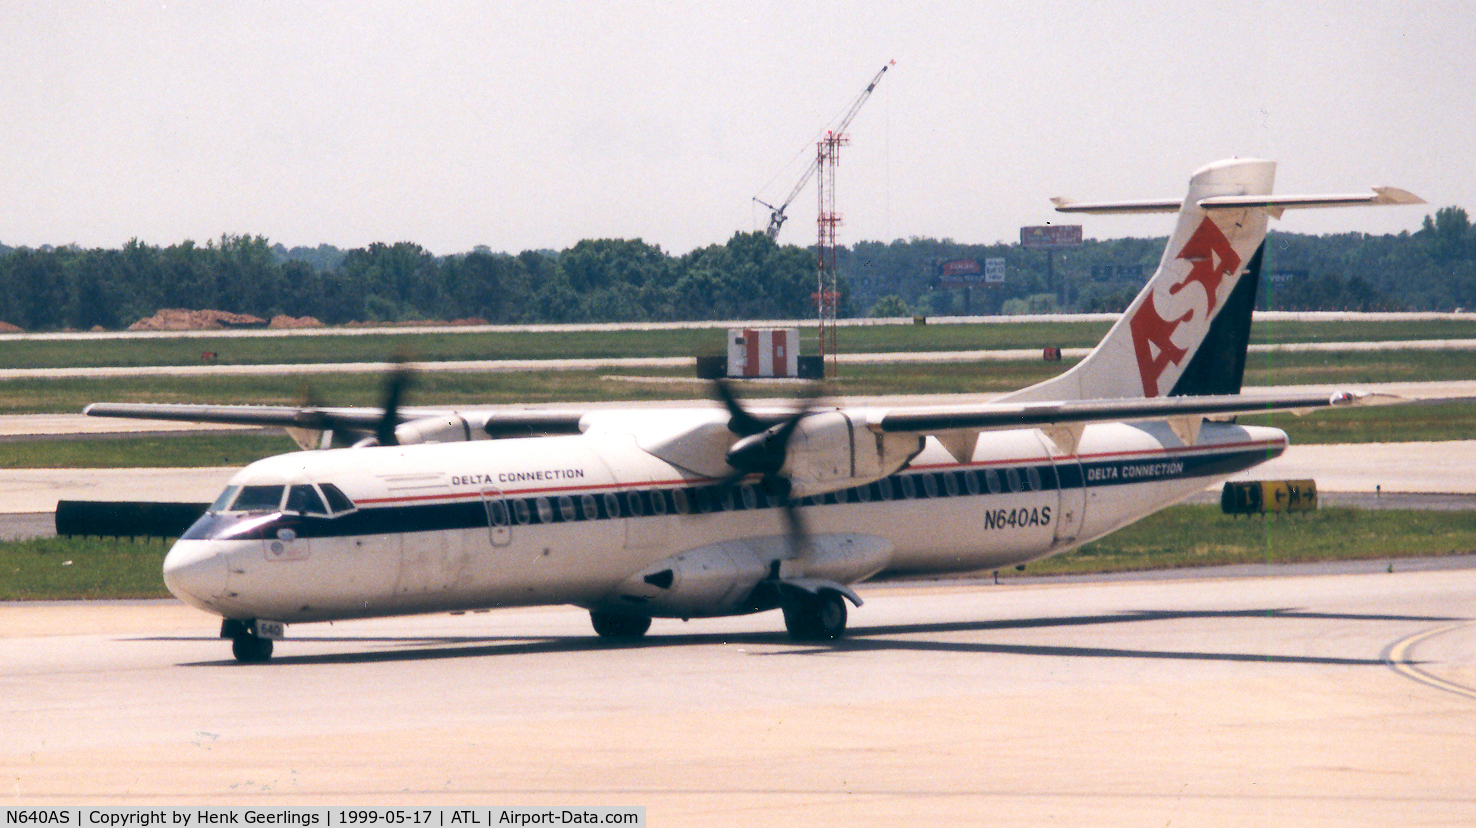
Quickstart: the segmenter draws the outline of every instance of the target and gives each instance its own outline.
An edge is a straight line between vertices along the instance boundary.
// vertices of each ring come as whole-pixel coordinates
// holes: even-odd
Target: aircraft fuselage
[[[720,615],[770,608],[752,595],[756,584],[782,567],[786,576],[852,584],[880,573],[915,575],[997,569],[1047,557],[1107,533],[1282,452],[1287,439],[1280,430],[1206,422],[1194,444],[1186,447],[1163,422],[1087,426],[1072,454],[1064,454],[1037,428],[985,433],[968,462],[960,462],[933,440],[900,473],[802,500],[810,548],[795,556],[785,532],[781,503],[756,480],[732,487],[664,462],[619,433],[295,453],[262,460],[237,473],[217,506],[226,507],[233,489],[242,508],[212,508],[171,550],[165,563],[165,582],[181,600],[227,618],[297,622],[561,603],[657,618]]]

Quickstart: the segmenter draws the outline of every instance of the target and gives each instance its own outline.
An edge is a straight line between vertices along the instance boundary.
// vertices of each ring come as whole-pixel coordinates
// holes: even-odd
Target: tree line
[[[415,243],[375,244],[342,252],[329,247],[285,249],[260,236],[224,236],[200,246],[191,241],[160,248],[132,240],[121,249],[84,249],[76,247],[0,248],[0,320],[30,331],[121,329],[164,308],[210,309],[270,318],[277,315],[310,316],[327,323],[478,319],[493,323],[636,321],[759,318],[806,318],[814,313],[811,297],[816,290],[813,254],[798,247],[779,247],[761,233],[739,233],[726,242],[674,257],[640,240],[585,240],[564,251],[527,251],[514,255],[482,249],[438,258]]]
[[[1123,310],[1157,268],[1168,237],[1086,241],[1079,248],[1047,252],[1022,248],[1019,244],[965,245],[946,240],[922,239],[859,243],[842,252],[841,270],[848,280],[854,307],[877,310],[874,315],[936,315],[1053,312],[1114,312]],[[1258,301],[1263,309],[1384,311],[1476,309],[1476,231],[1463,208],[1447,207],[1425,217],[1420,231],[1378,235],[1354,233],[1313,236],[1272,231],[1268,234]],[[947,261],[1004,259],[1007,279],[1001,284],[949,287],[940,275],[940,264]]]
[[[259,236],[226,235],[201,245],[189,241],[161,248],[134,240],[118,249],[0,247],[0,321],[31,331],[121,329],[164,308],[215,309],[269,318],[280,314],[315,317],[325,323],[479,319],[492,323],[531,323],[808,318],[814,315],[815,259],[813,250],[775,243],[762,233],[737,233],[726,242],[676,256],[639,240],[585,240],[563,251],[494,252],[483,247],[464,254],[436,257],[415,243],[377,244],[345,251],[328,246],[288,249]],[[1048,254],[1015,244],[973,245],[916,237],[887,243],[862,241],[840,251],[841,316],[1122,310],[1156,267],[1166,239],[1121,239],[1087,242],[1078,248]],[[1268,238],[1261,306],[1295,310],[1447,310],[1476,307],[1476,229],[1463,209],[1448,206],[1425,218],[1421,230],[1393,235],[1346,234],[1313,236],[1273,232]],[[944,261],[1004,259],[1005,282],[963,290],[939,278]]]

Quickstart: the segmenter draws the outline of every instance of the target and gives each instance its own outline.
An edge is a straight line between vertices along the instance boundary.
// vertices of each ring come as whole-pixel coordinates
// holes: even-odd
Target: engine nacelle
[[[606,606],[653,616],[690,618],[728,615],[766,608],[751,605],[750,599],[761,582],[777,573],[780,579],[818,579],[843,584],[855,583],[883,569],[895,551],[891,543],[877,536],[848,533],[829,533],[811,537],[801,557],[790,558],[790,538],[780,535],[738,539],[690,550],[657,562],[621,583],[604,602]]]
[[[871,482],[896,472],[922,450],[923,439],[914,435],[877,433],[842,411],[825,411],[806,416],[797,424],[787,446],[785,462],[779,472],[790,479],[792,496],[797,498],[829,492]]]
[[[395,437],[399,444],[404,445],[427,443],[439,443],[460,442],[478,439],[489,439],[482,428],[473,428],[466,418],[453,414],[443,416],[419,418],[402,423],[395,428]]]

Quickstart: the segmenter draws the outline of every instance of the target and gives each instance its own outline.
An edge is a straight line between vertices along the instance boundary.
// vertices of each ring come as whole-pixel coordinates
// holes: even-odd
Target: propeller
[[[399,423],[399,409],[406,390],[413,382],[413,373],[401,356],[394,359],[395,367],[386,377],[384,384],[382,412],[375,429],[375,438],[380,446],[395,446],[399,444],[395,431]]]
[[[789,444],[798,425],[813,409],[820,390],[818,383],[807,384],[799,398],[800,405],[793,411],[780,417],[760,417],[746,410],[733,393],[730,383],[719,378],[714,385],[714,393],[730,415],[728,429],[739,436],[727,453],[724,460],[736,471],[718,484],[725,490],[736,487],[742,479],[752,474],[762,474],[761,485],[766,493],[781,500],[791,555],[798,556],[808,544],[808,532],[796,500],[791,497],[792,481],[780,472],[787,459]]]

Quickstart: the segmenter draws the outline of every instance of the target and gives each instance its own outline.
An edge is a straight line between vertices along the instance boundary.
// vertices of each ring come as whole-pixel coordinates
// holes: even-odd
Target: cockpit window
[[[248,485],[242,486],[238,495],[230,507],[230,511],[253,512],[274,511],[280,508],[285,487],[280,485]]]
[[[240,489],[240,486],[227,486],[215,501],[209,508],[208,511],[213,512],[220,512],[225,511],[229,504],[236,496]]]
[[[315,487],[308,485],[294,485],[289,488],[286,504],[286,511],[309,515],[327,515],[328,511]]]
[[[322,492],[327,501],[329,508],[336,514],[353,510],[355,507],[351,500],[337,487],[329,482],[321,485]]]

